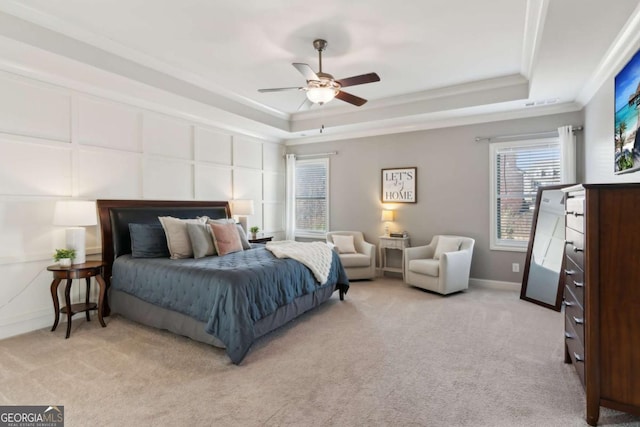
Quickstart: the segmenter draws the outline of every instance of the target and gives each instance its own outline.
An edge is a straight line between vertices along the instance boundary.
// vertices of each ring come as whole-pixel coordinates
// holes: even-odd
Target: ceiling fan
[[[314,103],[322,105],[336,98],[356,106],[361,106],[367,102],[367,100],[343,91],[341,88],[380,81],[380,77],[375,73],[371,73],[359,75],[342,79],[336,79],[330,74],[322,72],[322,52],[327,48],[327,41],[322,39],[316,39],[313,43],[314,48],[318,51],[319,59],[319,70],[316,74],[308,64],[302,63],[293,63],[292,65],[306,78],[307,86],[264,89],[259,89],[258,92],[274,92],[292,90],[306,91],[306,99],[297,110],[305,110],[311,107]]]

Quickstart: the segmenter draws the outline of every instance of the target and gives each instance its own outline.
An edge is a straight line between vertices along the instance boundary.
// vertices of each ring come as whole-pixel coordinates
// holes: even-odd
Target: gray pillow
[[[194,258],[200,258],[208,256],[216,255],[216,251],[210,231],[210,227],[206,224],[187,223],[187,231],[190,238],[194,256]]]
[[[170,255],[164,230],[160,224],[142,224],[130,223],[129,228],[131,240],[131,246],[132,256],[136,258],[168,258]]]

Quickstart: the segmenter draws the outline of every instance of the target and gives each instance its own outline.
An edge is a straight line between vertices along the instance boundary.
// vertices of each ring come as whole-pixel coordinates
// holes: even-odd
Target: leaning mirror
[[[564,259],[565,239],[564,193],[560,190],[567,185],[545,186],[538,189],[524,271],[520,298],[558,311],[561,311],[562,293],[562,287],[560,282]]]

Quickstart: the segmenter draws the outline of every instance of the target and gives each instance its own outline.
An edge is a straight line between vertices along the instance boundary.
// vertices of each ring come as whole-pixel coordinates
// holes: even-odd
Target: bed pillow
[[[193,253],[192,244],[187,229],[187,223],[205,223],[208,219],[207,217],[203,217],[195,219],[181,219],[168,216],[158,217],[166,234],[166,239],[170,254],[171,259],[180,259],[193,257]]]
[[[133,258],[168,258],[170,255],[164,230],[160,224],[142,224],[130,223],[129,227],[131,242],[131,251]]]
[[[207,224],[199,223],[187,223],[187,231],[191,242],[194,258],[202,258],[208,256],[216,255],[216,252],[210,228]]]
[[[337,248],[339,253],[347,254],[350,253],[357,253],[354,244],[354,239],[353,235],[333,235],[332,238],[336,248]]]
[[[209,224],[214,223],[222,224],[227,223],[233,223],[237,225],[240,240],[243,248],[243,250],[251,249],[252,247],[250,242],[249,242],[245,232],[241,225],[237,223],[232,219],[217,219],[208,221]]]
[[[440,236],[438,239],[438,241],[434,255],[434,259],[438,260],[443,253],[448,252],[453,252],[459,250],[461,243],[461,239],[456,237]]]
[[[221,224],[213,222],[214,223],[209,223],[209,227],[211,228],[215,247],[218,255],[222,256],[234,252],[242,251],[243,249],[240,239],[237,227],[234,223],[225,223]]]

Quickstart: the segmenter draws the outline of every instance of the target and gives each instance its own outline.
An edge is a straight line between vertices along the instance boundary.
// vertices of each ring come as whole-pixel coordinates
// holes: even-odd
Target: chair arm
[[[370,257],[375,257],[375,249],[376,249],[375,245],[365,241],[364,240],[361,244],[362,253]],[[376,258],[371,258],[373,259],[375,259]]]
[[[466,249],[461,251],[447,252],[442,254],[440,257],[440,272],[441,278],[446,283],[453,283],[468,282],[472,257],[472,253]]]

